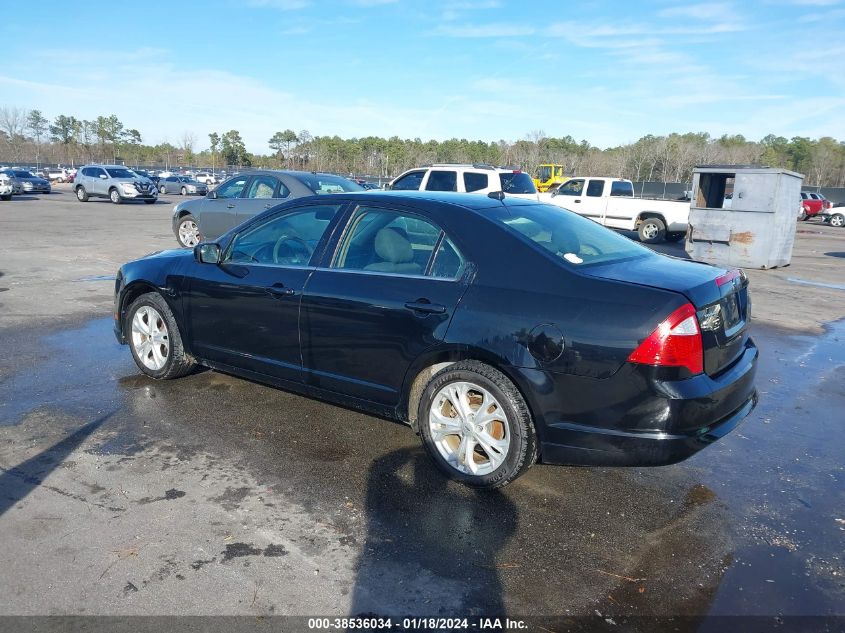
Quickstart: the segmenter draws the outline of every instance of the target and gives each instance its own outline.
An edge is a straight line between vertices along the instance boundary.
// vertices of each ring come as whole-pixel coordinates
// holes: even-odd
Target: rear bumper
[[[544,463],[585,465],[652,466],[671,464],[687,458],[732,431],[757,405],[757,393],[754,385],[759,351],[749,337],[743,352],[731,367],[714,378],[704,374],[681,380],[665,380],[655,368],[627,364],[611,378],[599,380],[552,374],[535,370],[524,370],[523,374],[541,445],[541,458]]]

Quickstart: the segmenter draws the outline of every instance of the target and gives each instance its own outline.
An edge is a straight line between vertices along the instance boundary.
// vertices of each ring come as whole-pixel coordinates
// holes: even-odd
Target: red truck
[[[803,211],[801,219],[805,221],[816,216],[832,207],[832,203],[819,193],[801,191],[801,195]]]

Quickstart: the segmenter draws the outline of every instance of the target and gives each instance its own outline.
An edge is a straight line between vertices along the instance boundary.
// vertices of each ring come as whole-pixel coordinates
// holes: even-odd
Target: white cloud
[[[678,17],[703,20],[714,19],[723,19],[732,17],[736,12],[732,4],[725,2],[708,2],[706,3],[694,4],[677,6],[664,9],[658,12],[658,17],[671,18]]]
[[[267,8],[288,11],[303,9],[310,6],[312,4],[310,0],[247,0],[247,6],[254,8]]]
[[[489,23],[480,25],[466,24],[461,26],[453,25],[440,25],[430,32],[430,34],[461,38],[490,38],[513,37],[520,37],[532,35],[537,31],[533,26],[504,23]]]

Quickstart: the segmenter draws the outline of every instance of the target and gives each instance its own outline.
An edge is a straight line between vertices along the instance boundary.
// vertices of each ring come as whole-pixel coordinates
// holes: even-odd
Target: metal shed
[[[696,167],[693,172],[693,185],[689,224],[685,245],[685,249],[692,259],[718,265],[768,269],[790,264],[795,234],[797,217],[801,209],[800,193],[804,175],[782,169],[753,165],[705,165]]]

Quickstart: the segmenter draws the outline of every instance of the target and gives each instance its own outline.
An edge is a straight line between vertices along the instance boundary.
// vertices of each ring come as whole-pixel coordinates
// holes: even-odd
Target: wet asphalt
[[[97,314],[56,321],[53,327],[19,325],[3,330],[0,367],[0,614],[363,614],[646,615],[845,615],[845,415],[845,322],[830,324],[822,335],[800,335],[755,322],[751,331],[761,351],[758,378],[760,405],[734,433],[681,464],[651,469],[536,466],[505,490],[479,493],[444,479],[426,457],[415,434],[402,425],[207,370],[176,381],[154,382],[139,373],[127,349],[115,343],[109,317]]]

